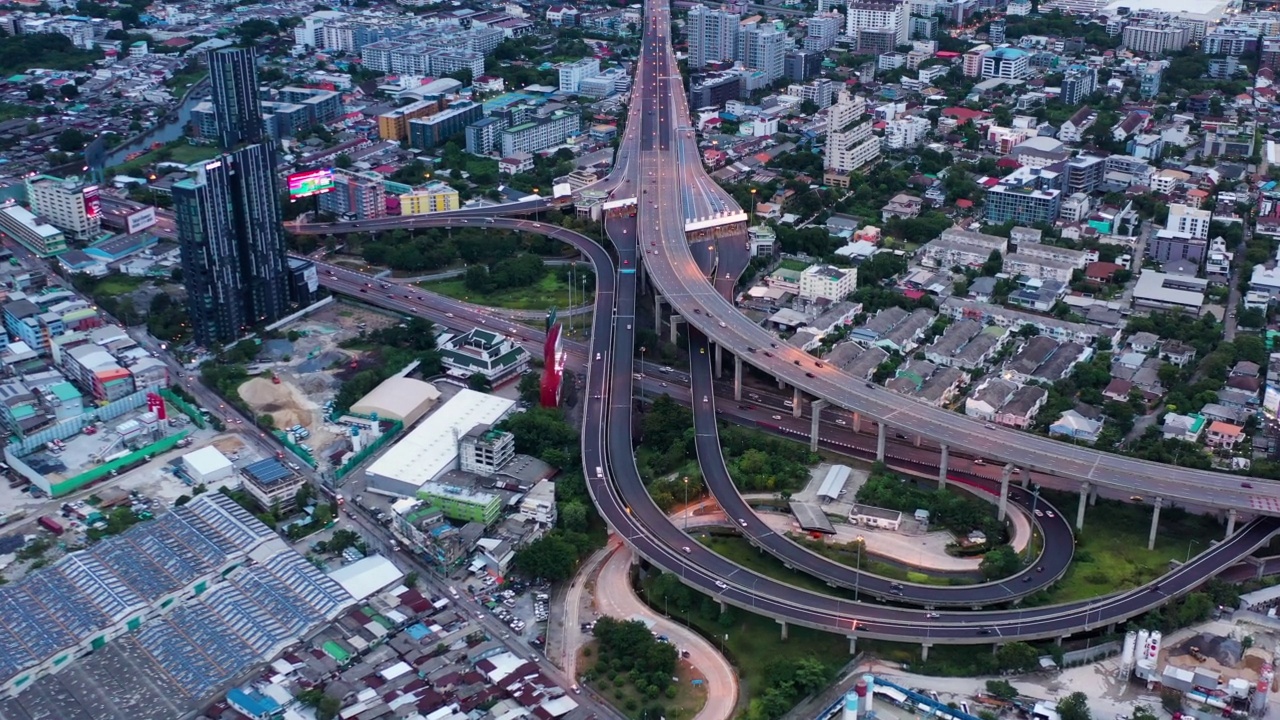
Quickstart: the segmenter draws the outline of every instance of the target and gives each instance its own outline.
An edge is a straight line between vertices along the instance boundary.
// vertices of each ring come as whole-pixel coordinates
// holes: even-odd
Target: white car
[[[836,425],[847,426],[848,422],[843,419],[839,418],[835,420]]]
[[[715,583],[716,586],[721,589],[727,589],[727,584],[722,581],[717,580]]]
[[[600,353],[596,353],[595,359],[598,361],[601,360],[601,355]]]

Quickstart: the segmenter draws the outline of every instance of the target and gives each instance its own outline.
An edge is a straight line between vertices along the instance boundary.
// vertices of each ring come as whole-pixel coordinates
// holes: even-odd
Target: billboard
[[[549,328],[544,347],[544,368],[540,391],[540,404],[544,407],[557,407],[560,401],[562,376],[566,358],[562,347],[561,338],[562,325],[556,323]]]
[[[133,234],[155,225],[157,222],[155,208],[150,206],[125,215],[127,234]]]
[[[332,168],[323,168],[314,170],[290,174],[287,180],[289,197],[291,202],[303,198],[325,193],[334,189],[334,176]]]
[[[95,185],[91,185],[84,188],[82,192],[84,210],[88,218],[91,219],[99,217],[101,213],[101,205],[99,191],[99,187]]]

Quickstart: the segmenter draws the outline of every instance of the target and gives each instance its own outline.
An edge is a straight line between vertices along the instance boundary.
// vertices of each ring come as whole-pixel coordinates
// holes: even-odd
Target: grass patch
[[[118,274],[111,274],[99,280],[94,289],[94,293],[115,296],[123,295],[133,292],[149,282],[148,278],[130,276]]]
[[[0,120],[9,120],[27,117],[34,117],[41,114],[39,108],[12,103],[0,102]]]
[[[975,584],[973,580],[960,577],[945,577],[933,576],[917,570],[912,570],[878,560],[871,554],[863,551],[860,566],[858,562],[858,551],[850,544],[831,544],[801,536],[795,533],[788,533],[787,537],[793,541],[820,555],[852,568],[860,567],[864,571],[888,578],[922,584],[940,586],[965,585]]]
[[[779,265],[779,269],[782,269],[800,272],[809,267],[809,264],[799,260],[791,259],[783,259]]]
[[[569,308],[569,284],[557,278],[555,273],[549,272],[537,283],[527,287],[502,289],[489,293],[477,293],[468,289],[462,277],[418,283],[420,287],[436,293],[475,304],[518,310],[545,310],[554,307]],[[588,291],[586,299],[582,298],[580,288],[574,288],[574,306],[594,303],[594,292]],[[567,328],[567,318],[562,319]],[[579,318],[575,318],[575,325]]]
[[[1152,510],[1149,505],[1099,499],[1096,505],[1086,510],[1084,529],[1077,534],[1077,546],[1074,559],[1063,578],[1046,592],[1036,594],[1032,599],[1037,605],[1081,600],[1121,591],[1142,585],[1167,572],[1170,560],[1185,561],[1189,547],[1191,556],[1204,552],[1212,541],[1221,539],[1223,530],[1214,518],[1190,514],[1178,508],[1162,508],[1155,550],[1146,549]],[[1078,495],[1045,491],[1044,495],[1060,508],[1073,507],[1078,500]]]
[[[834,588],[811,576],[790,569],[774,556],[752,547],[746,539],[736,535],[730,536],[711,535],[701,532],[696,535],[697,540],[718,554],[750,570],[795,586],[836,597],[853,600],[853,591],[840,588]]]
[[[773,620],[732,607],[716,620],[696,611],[685,612],[672,603],[668,608],[671,617],[694,629],[724,653],[737,670],[742,693],[748,701],[758,699],[774,680],[773,673],[780,665],[815,659],[826,665],[831,676],[850,659],[848,639],[842,636],[795,625],[788,626],[788,640],[782,640],[779,625]],[[663,599],[658,589],[662,584],[662,577],[649,577],[643,582],[641,596],[657,611],[663,611]]]
[[[165,86],[179,94],[185,92],[189,86],[193,85],[203,79],[208,73],[207,68],[197,62],[192,65],[177,73],[164,82]]]
[[[216,147],[192,145],[183,140],[177,140],[162,147],[145,153],[133,159],[112,168],[114,173],[127,175],[136,174],[145,167],[161,162],[173,162],[185,164],[192,164],[213,158],[220,152]]]

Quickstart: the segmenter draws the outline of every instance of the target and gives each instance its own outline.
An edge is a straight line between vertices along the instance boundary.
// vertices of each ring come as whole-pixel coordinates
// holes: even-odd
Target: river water
[[[202,82],[203,87],[197,86],[178,107],[176,118],[164,122],[132,141],[112,150],[107,153],[106,167],[110,168],[125,162],[125,158],[133,152],[146,151],[155,143],[169,143],[182,137],[184,128],[190,119],[192,109],[207,96],[207,84]]]

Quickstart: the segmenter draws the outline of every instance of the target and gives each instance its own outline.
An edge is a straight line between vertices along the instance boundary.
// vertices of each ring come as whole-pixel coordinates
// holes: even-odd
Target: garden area
[[[553,307],[566,308],[590,305],[594,302],[594,277],[588,263],[580,263],[576,269],[570,302],[570,275],[567,267],[549,268],[538,256],[523,255],[499,261],[491,268],[483,264],[470,266],[463,277],[418,283],[423,289],[452,298],[484,306],[521,310],[545,311]],[[586,297],[582,297],[585,287]]]
[[[605,615],[596,622],[593,632],[595,641],[584,648],[583,655],[589,658],[594,655],[594,662],[584,677],[596,690],[610,698],[615,707],[636,720],[692,720],[705,702],[706,689],[692,685],[692,676],[680,666],[677,649],[669,643],[657,640],[643,623],[632,620],[619,620]]]

